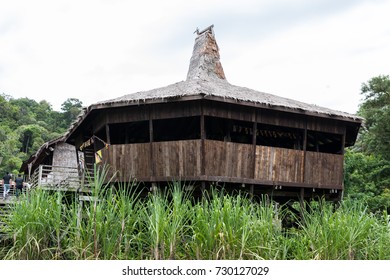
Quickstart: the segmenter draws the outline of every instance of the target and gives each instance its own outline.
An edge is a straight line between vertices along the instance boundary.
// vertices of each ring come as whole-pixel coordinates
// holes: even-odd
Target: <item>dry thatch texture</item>
[[[303,112],[308,112],[321,114],[325,114],[330,116],[338,116],[355,120],[359,120],[360,118],[352,114],[342,112],[285,98],[270,94],[253,90],[245,87],[241,87],[230,84],[224,80],[208,80],[194,79],[180,82],[163,87],[147,91],[139,92],[127,95],[95,104],[98,105],[112,105],[120,103],[124,105],[132,103],[142,103],[151,100],[164,102],[168,99],[172,99],[187,96],[195,96],[200,95],[230,99],[236,101],[244,101],[256,104],[262,104],[271,107],[280,107]]]
[[[233,100],[234,101],[242,101],[274,107],[279,107],[306,112],[330,115],[356,120],[361,119],[354,115],[298,101],[277,96],[243,87],[236,86],[228,83],[225,76],[220,60],[219,51],[211,26],[202,33],[196,38],[187,76],[187,80],[173,84],[160,88],[134,93],[117,98],[97,103],[96,105],[114,105],[136,103],[141,103],[149,100],[165,102],[168,99],[174,99],[187,96],[196,96],[201,95]]]
[[[313,114],[326,115],[330,117],[339,117],[360,122],[362,119],[355,115],[330,109],[293,100],[262,92],[257,91],[247,88],[233,85],[227,82],[222,66],[220,62],[219,49],[213,33],[212,26],[199,33],[195,42],[186,81],[183,81],[160,88],[130,94],[117,98],[96,103],[84,109],[68,131],[68,135],[83,121],[90,111],[96,108],[109,107],[113,105],[118,106],[123,106],[148,102],[165,102],[169,100],[176,100],[182,97],[200,96],[221,98],[227,101],[238,102],[247,102],[255,105],[262,105],[271,108],[280,108],[295,111],[298,113],[309,113]]]

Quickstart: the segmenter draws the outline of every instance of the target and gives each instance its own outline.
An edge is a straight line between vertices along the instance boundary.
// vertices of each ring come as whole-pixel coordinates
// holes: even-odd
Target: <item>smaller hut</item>
[[[37,183],[38,179],[41,184],[53,184],[57,185],[65,183],[70,177],[78,178],[77,166],[78,167],[77,157],[75,153],[75,147],[65,142],[65,135],[62,136],[44,143],[38,150],[37,152],[30,156],[28,160],[24,161],[20,169],[20,172],[25,174],[29,181]]]

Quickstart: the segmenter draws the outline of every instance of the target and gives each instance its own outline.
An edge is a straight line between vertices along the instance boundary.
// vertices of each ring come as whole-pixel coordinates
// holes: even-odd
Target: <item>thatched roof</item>
[[[25,172],[23,173],[27,174],[29,169],[28,165],[32,166],[39,165],[44,158],[49,155],[53,153],[52,152],[51,148],[57,144],[65,141],[65,135],[63,135],[56,138],[46,142],[37,150],[37,152],[31,155],[30,158],[23,162],[21,168],[20,167],[20,172]]]
[[[193,96],[216,97],[223,98],[224,100],[241,101],[257,104],[261,104],[271,108],[276,107],[290,109],[299,112],[305,112],[328,115],[329,117],[336,116],[344,118],[356,120],[360,119],[358,116],[310,104],[258,91],[244,87],[236,86],[223,81],[214,80],[214,81],[195,79],[180,82],[163,87],[147,91],[139,92],[127,95],[117,98],[98,103],[95,105],[105,105],[109,106],[121,104],[123,105],[130,104],[137,104],[146,102],[149,100],[165,102],[170,99]]]
[[[163,87],[150,90],[133,93],[116,98],[96,103],[84,109],[82,113],[71,127],[68,133],[71,133],[86,117],[91,111],[97,109],[141,104],[146,103],[156,103],[184,99],[188,97],[198,98],[215,99],[230,102],[245,103],[245,105],[264,107],[277,110],[285,110],[303,114],[317,115],[324,117],[343,119],[347,121],[361,122],[361,118],[355,115],[326,108],[258,91],[244,87],[236,86],[231,84],[227,81],[220,61],[219,50],[213,31],[213,26],[211,26],[198,33],[195,43],[186,80]]]
[[[324,114],[330,116],[338,116],[344,118],[356,120],[361,119],[355,115],[326,108],[270,94],[243,87],[233,85],[227,82],[222,66],[220,62],[219,49],[213,32],[212,25],[210,27],[200,32],[195,40],[194,48],[186,80],[160,88],[133,93],[116,98],[96,103],[95,105],[123,105],[143,103],[149,101],[159,101],[163,102],[169,99],[174,99],[189,96],[205,96],[222,98],[226,100],[241,101],[257,104],[261,104],[270,107],[277,107],[313,113]]]

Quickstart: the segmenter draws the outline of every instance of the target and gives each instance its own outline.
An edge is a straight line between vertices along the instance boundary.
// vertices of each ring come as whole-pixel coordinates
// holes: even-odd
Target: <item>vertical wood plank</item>
[[[148,113],[149,119],[149,141],[150,151],[149,159],[150,165],[149,169],[150,177],[156,176],[155,175],[155,171],[154,152],[154,147],[153,143],[154,139],[153,126],[153,121],[152,116],[153,106],[150,106],[149,109]]]
[[[201,174],[204,175],[205,175],[205,152],[206,154],[205,145],[206,134],[205,125],[205,117],[204,113],[205,107],[205,103],[203,99],[200,105],[201,107],[200,125],[201,133],[201,149],[200,156],[201,170]]]

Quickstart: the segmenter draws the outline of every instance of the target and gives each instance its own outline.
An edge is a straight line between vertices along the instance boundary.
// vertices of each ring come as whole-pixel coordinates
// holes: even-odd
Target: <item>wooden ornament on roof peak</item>
[[[226,78],[220,61],[219,48],[217,44],[213,30],[214,25],[212,25],[207,28],[199,32],[198,28],[195,32],[196,32],[198,36],[195,40],[194,47],[187,76],[187,80],[198,79],[207,81],[216,79],[219,80],[226,80]]]

